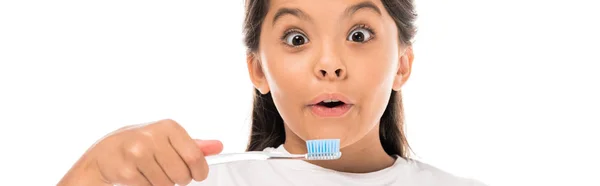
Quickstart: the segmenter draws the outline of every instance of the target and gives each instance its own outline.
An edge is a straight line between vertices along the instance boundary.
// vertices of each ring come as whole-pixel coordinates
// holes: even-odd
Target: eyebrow
[[[272,23],[274,25],[277,20],[285,15],[291,15],[306,20],[311,20],[311,18],[305,13],[301,10],[296,8],[282,8],[278,9],[274,16]],[[382,15],[380,10],[373,2],[369,1],[366,1],[353,5],[349,7],[344,11],[346,16],[350,16],[359,10],[366,8],[366,9],[370,9],[374,11],[381,16]]]
[[[365,1],[354,5],[350,7],[345,10],[346,15],[349,16],[353,14],[359,10],[364,8],[373,10],[381,16],[382,15],[380,10],[373,2],[369,1]]]
[[[305,14],[302,10],[295,8],[280,8],[276,13],[273,19],[272,24],[274,25],[277,20],[285,15],[290,15],[298,17],[302,19],[309,20],[311,20],[309,16]]]

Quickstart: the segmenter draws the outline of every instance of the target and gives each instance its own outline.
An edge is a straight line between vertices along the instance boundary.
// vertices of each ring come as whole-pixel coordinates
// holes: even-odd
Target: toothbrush
[[[261,160],[284,159],[311,160],[333,160],[341,158],[340,145],[340,139],[323,139],[321,140],[306,140],[307,150],[307,154],[292,154],[280,152],[256,151],[246,152],[242,153],[238,153],[222,154],[210,156],[205,157],[207,161],[208,165],[212,165],[224,163],[237,161],[252,160]]]

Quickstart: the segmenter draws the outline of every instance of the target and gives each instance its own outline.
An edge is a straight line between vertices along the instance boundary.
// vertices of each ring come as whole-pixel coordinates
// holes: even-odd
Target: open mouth
[[[333,108],[345,105],[346,104],[342,101],[338,100],[324,100],[320,102],[315,105],[320,106],[321,106],[329,108]]]
[[[322,94],[311,101],[310,107],[311,113],[318,117],[323,118],[334,118],[343,117],[354,107],[353,101],[347,98],[343,95],[339,93],[332,93],[328,94]]]

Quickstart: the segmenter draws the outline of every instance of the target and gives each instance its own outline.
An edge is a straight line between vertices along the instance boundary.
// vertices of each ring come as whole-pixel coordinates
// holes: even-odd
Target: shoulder
[[[411,179],[420,182],[427,182],[422,185],[434,185],[457,186],[488,186],[481,181],[471,178],[458,176],[427,163],[418,160],[410,159],[406,160],[410,174]]]

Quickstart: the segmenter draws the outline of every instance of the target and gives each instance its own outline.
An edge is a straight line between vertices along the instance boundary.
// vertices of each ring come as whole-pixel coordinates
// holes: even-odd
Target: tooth
[[[322,101],[325,103],[335,102],[339,102],[339,100],[331,99],[327,99]]]

